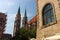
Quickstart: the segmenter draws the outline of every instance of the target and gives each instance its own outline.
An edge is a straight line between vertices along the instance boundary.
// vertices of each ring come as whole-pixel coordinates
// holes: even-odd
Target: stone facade
[[[43,40],[43,38],[45,38],[53,36],[58,33],[60,33],[60,0],[37,0],[37,13],[38,17],[37,28],[37,39],[35,40]],[[44,27],[47,25],[43,25],[43,23],[42,12],[45,5],[49,3],[52,4],[54,11],[54,22],[51,22],[49,26],[48,23],[46,28]]]

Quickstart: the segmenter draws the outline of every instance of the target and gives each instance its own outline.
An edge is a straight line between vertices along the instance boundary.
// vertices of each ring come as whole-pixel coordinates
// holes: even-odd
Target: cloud
[[[6,7],[10,7],[14,5],[14,2],[12,1],[0,1],[0,6]]]
[[[0,12],[5,12],[10,8],[15,5],[15,2],[13,1],[7,0],[3,0],[1,1],[0,2]]]
[[[14,22],[15,18],[15,14],[7,14],[7,22],[6,26],[5,31],[4,33],[8,33],[13,34]]]

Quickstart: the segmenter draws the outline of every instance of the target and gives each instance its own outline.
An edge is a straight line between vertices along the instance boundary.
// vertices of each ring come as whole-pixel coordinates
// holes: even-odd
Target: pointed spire
[[[27,17],[26,10],[25,8],[25,17]]]
[[[21,16],[20,11],[20,7],[19,5],[18,11],[16,16],[18,17]]]
[[[20,16],[20,7],[19,5],[18,13]]]
[[[28,24],[27,23],[28,19],[27,21],[27,15],[26,10],[25,8],[25,12],[22,23],[22,27],[27,29]]]

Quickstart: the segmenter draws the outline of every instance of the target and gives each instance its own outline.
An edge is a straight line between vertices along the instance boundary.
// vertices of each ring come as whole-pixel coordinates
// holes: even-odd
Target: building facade
[[[37,29],[37,15],[35,16],[30,20],[28,22],[28,29],[33,29],[35,26]]]
[[[37,13],[38,17],[36,18],[38,19],[37,22],[38,20],[37,25],[37,39],[36,40],[51,40],[55,38],[56,37],[53,38],[54,35],[59,34],[60,34],[60,0],[36,0],[37,2]],[[57,35],[57,37],[58,37],[58,36]],[[51,39],[49,39],[49,38],[50,38]]]
[[[5,26],[6,22],[7,18],[6,20],[7,15],[4,13],[0,12],[0,40],[1,40],[3,33],[5,30],[6,24]]]
[[[18,13],[17,12],[15,20],[14,25],[14,29],[13,36],[15,36],[16,31],[18,31],[19,30],[21,25],[20,26],[21,22],[21,16],[20,12],[20,8],[19,6]]]
[[[27,29],[28,25],[28,22],[26,10],[25,9],[25,13],[24,16],[22,20],[22,27]]]

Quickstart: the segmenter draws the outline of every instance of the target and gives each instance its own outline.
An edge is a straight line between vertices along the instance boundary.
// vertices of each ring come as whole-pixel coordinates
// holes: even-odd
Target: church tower
[[[25,12],[22,22],[22,26],[23,28],[27,28],[28,24],[26,23],[28,22],[27,18],[26,9]]]
[[[21,25],[20,26],[21,22],[21,16],[20,12],[20,8],[19,6],[18,12],[17,12],[14,24],[14,31],[13,36],[15,36],[16,31],[18,31],[19,30]]]

